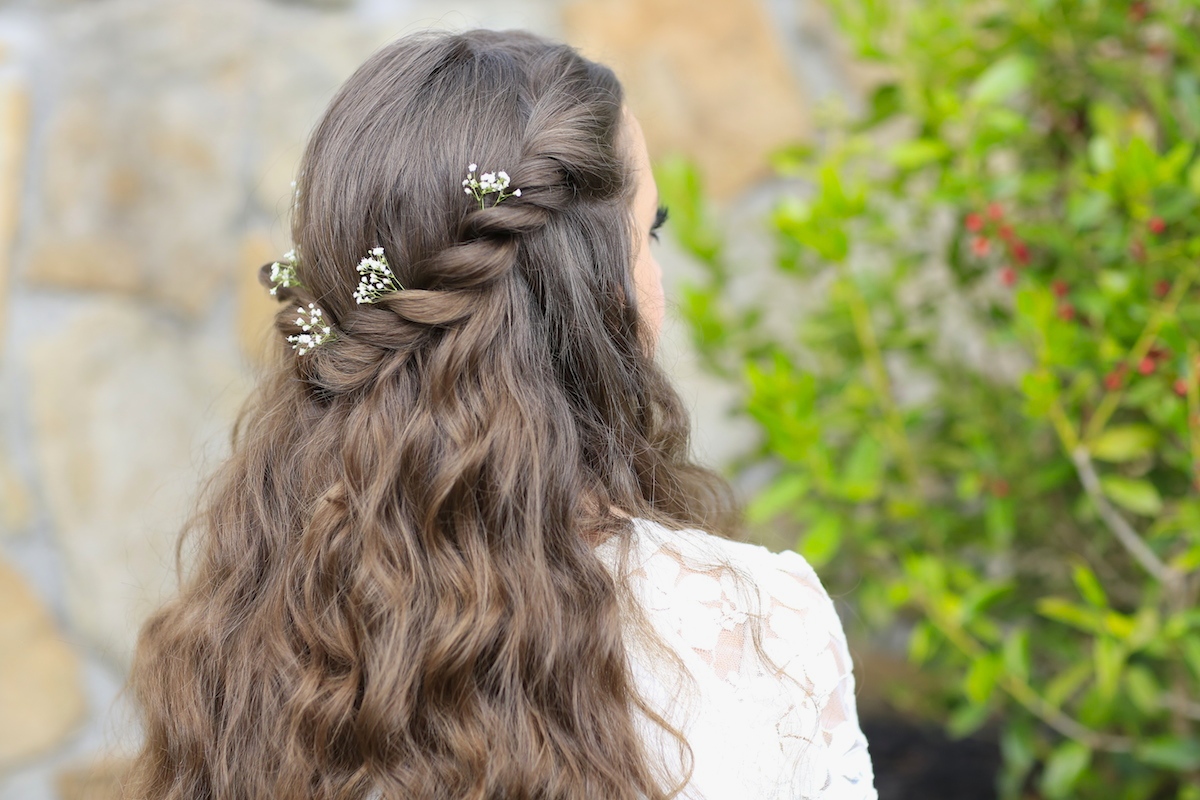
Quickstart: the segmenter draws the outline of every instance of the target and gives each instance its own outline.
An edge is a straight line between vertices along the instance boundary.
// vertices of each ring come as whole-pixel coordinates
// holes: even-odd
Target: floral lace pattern
[[[773,553],[762,547],[725,540],[699,531],[672,531],[647,520],[635,520],[632,549],[624,577],[656,632],[681,659],[689,674],[677,675],[637,641],[629,641],[631,669],[644,698],[685,735],[692,749],[694,772],[681,797],[691,800],[877,800],[866,740],[858,724],[852,666],[841,623],[827,593],[809,564],[795,552]],[[641,729],[675,775],[683,764],[672,740],[645,719]],[[597,554],[614,575],[618,566],[615,538],[597,547]],[[782,673],[763,662],[754,646],[749,620],[761,619],[761,648]]]

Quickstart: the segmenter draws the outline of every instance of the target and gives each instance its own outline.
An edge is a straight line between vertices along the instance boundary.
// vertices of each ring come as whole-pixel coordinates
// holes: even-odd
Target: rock
[[[0,561],[0,720],[0,772],[21,762],[42,754],[65,740],[82,719],[86,705],[77,656],[55,628],[52,619],[23,578],[7,563]]]
[[[0,449],[0,539],[19,534],[29,527],[33,517],[33,501],[26,483]]]
[[[71,766],[59,772],[56,783],[60,800],[123,800],[122,784],[131,766],[129,759],[117,757],[109,757],[91,763]]]
[[[11,279],[14,239],[18,226],[29,125],[29,98],[26,86],[15,78],[7,77],[0,81],[0,320],[4,320],[3,311],[7,305],[8,289]],[[3,347],[6,325],[0,324],[0,347]]]
[[[69,324],[47,332],[30,331],[29,362],[23,366],[30,378],[36,461],[62,559],[67,610],[74,627],[116,665],[126,665],[141,621],[173,585],[175,542],[195,496],[200,476],[214,467],[225,448],[232,419],[246,392],[232,339],[224,330],[208,336],[182,330],[167,318],[131,301],[94,300]]]
[[[255,89],[255,101],[251,109],[250,140],[247,150],[256,203],[283,226],[277,233],[290,242],[289,215],[293,193],[291,186],[308,136],[339,86],[395,31],[413,23],[408,19],[373,30],[333,15],[299,9],[275,8],[265,29],[272,43],[255,49],[250,55]],[[294,42],[304,42],[304,47],[295,47]]]
[[[713,194],[727,198],[768,173],[768,153],[808,136],[809,122],[804,93],[791,71],[780,39],[759,2],[694,2],[690,0],[577,0],[564,10],[568,40],[588,56],[614,67],[623,83],[630,108],[639,116],[653,158],[680,151],[697,161]]]
[[[52,110],[37,179],[42,189],[31,215],[30,282],[71,290],[94,289],[146,295],[194,316],[206,308],[236,262],[236,232],[245,194],[240,179],[248,102],[249,55],[256,46],[253,14],[259,4],[225,0],[159,2],[118,0],[83,6],[49,17],[56,51],[72,54],[56,62],[64,95]]]

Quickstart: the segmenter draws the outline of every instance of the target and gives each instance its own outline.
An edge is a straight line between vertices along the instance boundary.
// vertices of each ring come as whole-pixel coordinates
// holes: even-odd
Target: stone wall
[[[765,153],[807,134],[814,100],[848,91],[849,74],[830,49],[825,18],[803,0],[310,0],[301,3],[260,0],[11,0],[0,3],[0,800],[115,797],[123,761],[138,733],[120,689],[140,621],[172,587],[174,542],[200,479],[222,458],[232,418],[250,389],[270,336],[274,304],[255,281],[256,267],[286,250],[289,185],[306,134],[339,83],[376,47],[405,32],[431,27],[523,27],[570,41],[618,68],[656,156],[681,150],[700,160],[735,220],[763,208]],[[678,322],[668,326],[661,353],[695,410],[700,451],[717,463],[746,445],[746,433],[722,418],[728,394],[696,373]],[[669,287],[686,275],[690,265],[664,240],[662,257]]]

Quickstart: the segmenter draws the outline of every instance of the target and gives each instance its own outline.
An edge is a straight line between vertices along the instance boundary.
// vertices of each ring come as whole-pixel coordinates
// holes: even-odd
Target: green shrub
[[[778,203],[769,222],[778,245],[775,281],[791,289],[740,303],[719,228],[707,214],[698,176],[683,161],[660,164],[659,181],[679,239],[706,269],[682,297],[692,332],[709,368],[743,384],[743,413],[756,422],[764,443],[752,466],[770,465],[774,479],[751,503],[752,521],[795,534],[798,550],[820,569],[832,593],[848,596],[866,627],[908,632],[909,657],[932,677],[929,691],[896,688],[897,703],[938,718],[960,736],[994,719],[1002,726],[1003,797],[1200,799],[1200,236],[1200,3],[1097,0],[828,0],[856,53],[889,76],[874,89],[865,114],[829,120],[817,146],[780,153],[774,166],[806,185]],[[811,311],[788,314],[802,296]]]

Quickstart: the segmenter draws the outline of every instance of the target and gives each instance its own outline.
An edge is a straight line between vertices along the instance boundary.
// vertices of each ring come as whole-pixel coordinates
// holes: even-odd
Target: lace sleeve
[[[669,542],[660,541],[635,575],[644,592],[643,603],[664,636],[673,641],[695,677],[708,712],[687,730],[697,756],[696,783],[712,789],[699,797],[800,798],[807,800],[877,800],[867,743],[858,722],[853,671],[844,631],[830,598],[807,562],[795,552],[773,553],[761,547],[678,531]],[[761,648],[778,670],[762,662],[749,634],[750,616],[761,615]]]
[[[855,696],[855,678],[843,627],[831,600],[810,565],[797,553],[789,551],[774,555],[778,568],[777,579],[765,587],[770,601],[764,635],[764,648],[769,656],[812,697],[816,705],[817,721],[816,745],[824,751],[822,760],[829,769],[817,798],[844,800],[873,800],[877,797],[866,740],[859,725]]]

